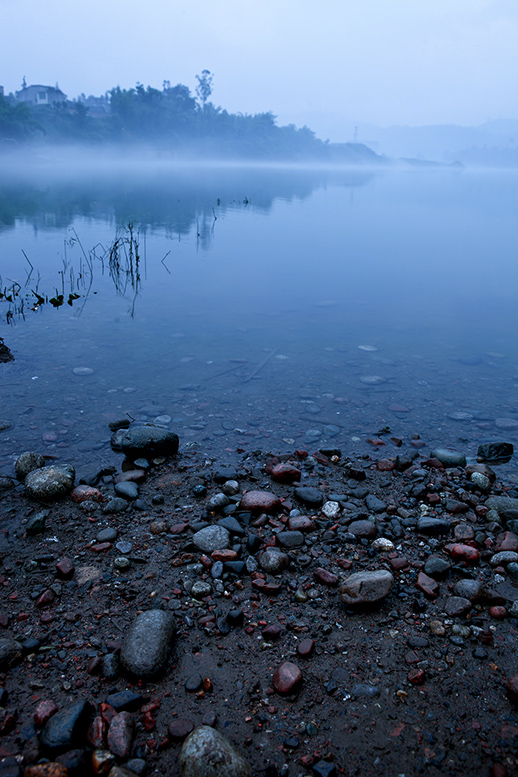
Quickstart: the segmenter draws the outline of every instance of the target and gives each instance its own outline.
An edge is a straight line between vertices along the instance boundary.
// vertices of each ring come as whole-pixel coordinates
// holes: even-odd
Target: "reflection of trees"
[[[74,174],[73,170],[55,177],[51,172],[20,175],[16,172],[5,175],[0,183],[0,230],[14,226],[16,219],[23,219],[40,228],[70,226],[76,216],[87,216],[104,220],[114,218],[119,226],[138,221],[143,231],[148,227],[163,227],[169,235],[187,235],[197,228],[197,234],[208,236],[216,214],[222,214],[230,209],[247,208],[268,212],[276,200],[306,199],[316,189],[331,184],[351,188],[365,185],[373,176],[371,172],[316,168],[264,167],[173,166],[166,163],[160,170],[138,171],[128,169],[110,173],[98,170],[93,174]]]

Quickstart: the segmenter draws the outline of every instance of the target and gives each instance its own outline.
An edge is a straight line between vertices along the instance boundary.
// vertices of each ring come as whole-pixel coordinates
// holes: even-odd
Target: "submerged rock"
[[[27,451],[20,454],[15,463],[15,473],[17,478],[20,482],[24,482],[29,473],[37,469],[45,467],[46,461],[44,457],[40,454]]]
[[[252,769],[247,761],[224,736],[210,726],[200,726],[193,731],[184,742],[180,753],[179,760],[182,777],[252,777]]]
[[[440,448],[431,451],[430,457],[438,459],[445,467],[464,467],[466,464],[466,458],[464,454],[453,450]]]
[[[122,668],[130,675],[140,678],[147,678],[155,676],[164,668],[170,653],[176,629],[173,615],[164,611],[156,609],[144,612],[137,616],[130,627],[122,646],[120,657]]]
[[[28,474],[25,480],[25,484],[28,495],[35,499],[48,500],[53,500],[61,498],[68,494],[73,489],[75,477],[75,472],[74,468],[68,465],[58,466],[52,465],[36,469]]]
[[[136,457],[141,456],[148,457],[152,457],[160,455],[167,456],[173,456],[178,452],[179,442],[178,436],[174,433],[162,427],[150,425],[135,427],[125,430],[120,430],[112,436],[112,447],[119,449],[125,454],[130,457]]]

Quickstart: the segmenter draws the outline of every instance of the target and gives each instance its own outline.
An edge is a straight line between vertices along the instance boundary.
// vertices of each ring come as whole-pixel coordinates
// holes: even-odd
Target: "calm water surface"
[[[518,422],[518,227],[518,177],[514,174],[436,169],[429,171],[348,171],[284,168],[184,167],[158,163],[138,168],[53,165],[4,173],[0,185],[0,270],[2,290],[18,280],[26,297],[24,314],[6,320],[13,305],[0,300],[0,332],[16,361],[0,366],[0,417],[13,425],[1,433],[0,473],[11,472],[13,459],[26,448],[54,454],[80,468],[113,462],[107,422],[128,415],[140,421],[159,420],[178,433],[182,443],[196,442],[214,456],[230,455],[238,447],[272,449],[340,447],[343,451],[395,456],[391,434],[406,441],[418,433],[429,448],[447,444],[473,455],[481,441],[500,438],[518,444],[518,429],[502,429],[501,418]],[[33,290],[44,296],[79,294],[72,306],[35,305]],[[128,224],[132,222],[140,259],[130,267]],[[120,238],[119,271],[110,270],[107,252]],[[389,426],[379,449],[368,442]]]

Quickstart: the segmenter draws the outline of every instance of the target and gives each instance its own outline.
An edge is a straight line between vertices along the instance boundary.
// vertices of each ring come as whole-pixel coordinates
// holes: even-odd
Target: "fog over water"
[[[518,420],[517,265],[518,180],[515,173],[438,168],[430,170],[334,168],[252,165],[185,165],[164,163],[100,166],[41,165],[38,174],[14,173],[4,176],[0,188],[0,239],[2,292],[18,280],[16,305],[0,299],[0,332],[16,360],[0,366],[3,414],[14,426],[1,434],[5,453],[1,471],[8,471],[20,450],[42,448],[83,467],[110,460],[108,421],[126,414],[145,422],[164,415],[185,444],[190,441],[216,452],[250,446],[276,450],[327,445],[373,454],[372,441],[385,426],[408,447],[413,434],[419,434],[427,446],[452,445],[474,455],[480,441],[504,438],[517,444],[517,431],[498,419]],[[384,435],[382,455],[393,456],[400,450]],[[119,248],[116,263],[109,258],[117,239]]]

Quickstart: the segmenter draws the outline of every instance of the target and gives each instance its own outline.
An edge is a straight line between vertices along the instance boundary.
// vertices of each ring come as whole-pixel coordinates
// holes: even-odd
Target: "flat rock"
[[[356,537],[358,538],[373,539],[377,536],[378,530],[376,524],[372,521],[362,519],[351,522],[348,527],[348,531]]]
[[[430,457],[438,460],[446,467],[464,467],[466,464],[466,458],[464,454],[460,452],[448,449],[439,448],[431,451]]]
[[[493,496],[486,499],[485,506],[491,510],[496,510],[499,514],[508,511],[518,511],[518,498],[514,498],[502,496]]]
[[[386,503],[373,494],[368,494],[365,498],[365,503],[370,512],[376,513],[380,513],[386,510]]]
[[[467,599],[471,602],[474,602],[482,598],[484,593],[484,586],[480,581],[468,578],[458,580],[454,587],[454,592],[457,597]]]
[[[253,512],[262,512],[272,514],[278,512],[282,506],[280,500],[274,493],[263,491],[248,491],[243,496],[241,500],[240,507],[241,509]]]
[[[131,481],[122,481],[114,484],[114,489],[117,496],[121,497],[128,500],[133,500],[139,497],[139,491],[138,486],[135,482]]]
[[[229,530],[220,525],[211,525],[201,529],[193,535],[193,542],[196,547],[206,553],[211,553],[217,550],[229,548],[230,542],[230,535]]]
[[[496,428],[505,431],[514,431],[518,430],[518,420],[511,418],[495,418],[495,424]]]
[[[135,732],[135,722],[133,714],[127,711],[123,711],[113,717],[109,727],[107,740],[110,751],[119,758],[125,759],[130,756]]]
[[[471,602],[466,598],[458,596],[451,596],[446,601],[444,608],[445,613],[450,616],[462,616],[466,614],[471,610],[472,606]]]
[[[210,726],[200,726],[193,731],[184,742],[179,757],[179,761],[182,777],[252,777],[252,770],[248,762],[224,736]]]
[[[295,487],[295,495],[298,500],[309,506],[317,507],[322,505],[324,500],[323,493],[314,487],[306,486]]]
[[[134,427],[124,431],[117,439],[118,446],[123,453],[130,457],[137,457],[142,456],[146,458],[157,456],[173,456],[178,452],[179,442],[178,435],[162,427],[150,425]]]
[[[277,541],[282,547],[287,548],[294,548],[303,546],[305,541],[303,533],[299,531],[295,531],[285,530],[277,534]]]
[[[339,590],[342,601],[349,606],[359,607],[373,605],[381,601],[387,597],[393,587],[394,581],[394,576],[387,570],[382,569],[374,571],[364,571],[356,573],[352,575],[340,584]]]
[[[47,501],[48,500],[55,500],[63,497],[70,493],[74,485],[75,475],[75,471],[73,467],[67,465],[61,466],[52,465],[36,469],[30,472],[25,479],[25,485],[28,495],[35,499]]]
[[[430,516],[423,516],[418,519],[416,527],[418,533],[434,537],[446,534],[450,531],[451,525],[449,521],[445,519],[442,519]]]
[[[140,678],[147,678],[155,676],[164,668],[170,653],[176,629],[173,614],[158,609],[144,612],[137,616],[133,622],[124,640],[121,651],[120,658],[122,668],[132,676]]]

